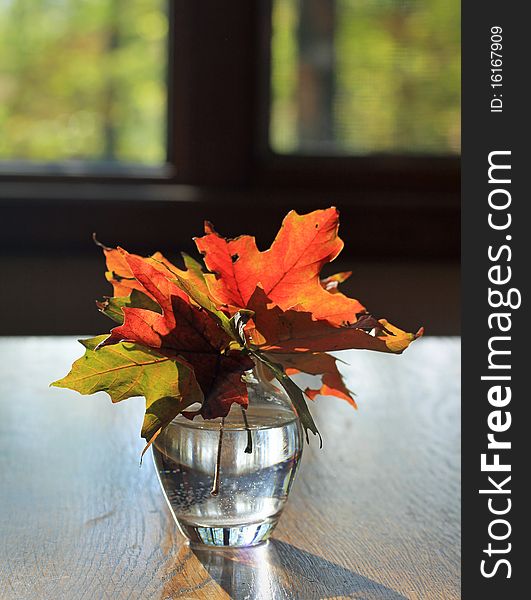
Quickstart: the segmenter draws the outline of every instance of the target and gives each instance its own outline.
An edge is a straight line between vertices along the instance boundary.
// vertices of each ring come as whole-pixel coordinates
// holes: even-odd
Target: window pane
[[[0,160],[62,161],[67,159],[133,162],[154,165],[165,161],[167,33],[168,23],[165,0],[0,0]]]
[[[460,139],[460,0],[274,0],[272,52],[272,98],[270,122],[270,142],[273,150],[282,153],[330,154],[415,153],[446,154],[459,152]]]

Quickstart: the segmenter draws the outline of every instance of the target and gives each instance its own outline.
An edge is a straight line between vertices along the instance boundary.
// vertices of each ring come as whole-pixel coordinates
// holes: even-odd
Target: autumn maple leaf
[[[107,270],[105,274],[106,279],[112,284],[115,297],[128,297],[134,289],[143,292],[143,287],[136,279],[132,272],[127,260],[127,254],[120,249],[108,247],[98,241],[95,234],[93,234],[93,239],[96,245],[102,248],[105,257]],[[143,260],[148,261],[153,267],[162,272],[166,272],[170,268],[176,268],[160,252],[156,252],[151,256]],[[141,259],[142,257],[135,255],[131,255]]]
[[[332,208],[301,215],[293,211],[287,215],[277,236],[268,250],[259,251],[253,237],[244,235],[232,240],[226,240],[216,232],[210,222],[205,225],[205,236],[194,240],[212,274],[205,275],[211,296],[230,311],[244,308],[253,311],[253,317],[245,328],[250,346],[275,357],[278,361],[293,372],[301,371],[322,376],[322,384],[319,393],[341,397],[355,405],[353,397],[344,384],[335,361],[326,352],[355,348],[395,353],[401,353],[422,331],[412,334],[400,330],[383,319],[378,320],[369,315],[363,305],[357,300],[349,298],[338,290],[338,285],[350,276],[351,272],[345,272],[321,279],[320,273],[324,265],[336,258],[344,245],[338,234],[339,217],[337,209]],[[313,399],[318,393],[314,389],[306,394]],[[302,359],[302,353],[311,353]]]
[[[135,307],[123,307],[124,323],[111,330],[109,337],[101,343],[100,348],[125,341],[137,343],[192,367],[197,381],[204,395],[204,400],[200,412],[204,418],[213,418],[226,415],[234,402],[246,407],[248,402],[247,389],[241,378],[242,374],[254,366],[252,359],[242,352],[230,349],[231,338],[208,313],[193,305],[189,297],[163,272],[151,264],[150,260],[129,254],[122,250],[123,256],[133,275],[144,291],[158,303],[162,313]]]
[[[201,264],[185,253],[182,253],[185,270],[178,268],[161,253],[157,252],[146,258],[127,252],[120,248],[110,248],[99,242],[93,233],[95,244],[102,248],[105,258],[107,269],[105,273],[106,279],[112,284],[114,295],[113,300],[115,309],[127,304],[124,300],[116,302],[117,298],[128,298],[135,292],[136,302],[145,302],[148,309],[148,302],[141,296],[147,294],[148,298],[153,298],[135,277],[128,262],[128,257],[134,257],[147,261],[152,267],[168,277],[173,277],[177,276],[189,282],[204,292],[207,290]],[[112,299],[107,297],[105,301],[97,303],[100,310],[105,313],[108,304],[106,301]]]
[[[162,429],[166,426],[181,412],[192,404],[203,401],[203,395],[189,366],[171,359],[154,350],[137,344],[124,342],[96,350],[107,337],[103,335],[95,338],[80,341],[85,348],[85,354],[73,364],[68,375],[52,384],[57,387],[63,387],[74,389],[82,394],[92,394],[99,391],[107,392],[115,403],[134,396],[144,396],[146,401],[146,412],[140,435],[147,441],[146,449]]]
[[[299,373],[321,376],[321,385],[317,388],[308,388],[304,390],[307,397],[313,400],[319,395],[326,396],[334,396],[347,401],[355,408],[357,408],[353,393],[347,388],[337,367],[337,363],[342,361],[338,358],[330,354],[324,353],[309,352],[297,354],[275,354],[275,357],[283,366],[287,375],[295,375]]]
[[[250,346],[264,352],[282,365],[289,376],[299,372],[322,376],[322,383],[319,389],[307,389],[305,393],[310,399],[314,399],[317,395],[334,396],[344,399],[356,407],[352,393],[348,390],[337,367],[337,359],[327,352],[358,348],[391,353],[401,353],[417,336],[402,331],[383,320],[378,320],[367,314],[361,316],[355,323],[337,327],[324,320],[315,320],[311,314],[295,308],[285,311],[269,303],[264,291],[259,286],[248,303],[254,314],[246,330]]]
[[[328,352],[355,348],[400,354],[422,331],[411,334],[369,314],[360,302],[341,293],[338,286],[352,274],[344,271],[321,279],[321,269],[337,257],[344,245],[338,234],[339,216],[335,207],[302,215],[292,211],[286,217],[270,249],[259,251],[254,238],[247,235],[228,240],[219,235],[208,222],[205,226],[205,235],[194,240],[209,271],[204,274],[201,263],[184,254],[184,269],[177,267],[158,252],[147,258],[102,245],[107,267],[106,278],[113,284],[114,296],[97,303],[100,310],[118,324],[109,335],[82,341],[86,354],[74,364],[70,373],[54,384],[84,393],[107,391],[114,402],[136,395],[146,396],[146,412],[141,434],[149,443],[180,413],[192,418],[198,413],[207,419],[226,416],[234,403],[247,407],[248,396],[243,374],[253,368],[269,380],[276,380],[290,397],[308,439],[308,431],[319,434],[305,400],[320,395],[337,396],[356,406],[352,392],[346,387],[338,367],[339,359]],[[290,377],[298,373],[321,376],[320,385],[302,391]],[[190,405],[201,403],[201,408],[190,413]]]
[[[205,277],[212,296],[220,303],[230,307],[246,308],[259,283],[271,302],[284,309],[288,309],[298,305],[318,319],[325,319],[336,325],[356,321],[356,315],[365,312],[363,305],[357,300],[349,298],[341,293],[330,293],[321,284],[320,273],[324,265],[335,259],[343,248],[343,241],[338,237],[339,215],[337,209],[331,208],[299,216],[295,211],[290,211],[283,222],[280,230],[269,250],[260,252],[253,236],[244,235],[229,241],[217,234],[210,222],[205,225],[205,236],[195,239],[197,248],[203,255],[205,264],[212,274]]]
[[[378,320],[364,313],[353,323],[346,323],[338,327],[323,319],[315,319],[313,315],[298,306],[288,310],[283,310],[269,301],[261,287],[257,287],[248,304],[254,315],[247,330],[250,342],[255,347],[268,352],[325,352],[352,349],[367,349],[383,352],[400,353],[415,339],[416,335],[404,332],[382,319]]]
[[[176,277],[185,286],[193,286],[195,297],[205,293],[206,287],[199,263],[184,255],[186,270],[178,269],[158,253],[146,259],[121,250],[104,248],[108,267],[116,293],[130,294],[106,299],[97,304],[101,311],[121,325],[112,330],[111,335],[80,341],[85,347],[85,355],[76,361],[68,375],[52,385],[74,389],[83,394],[106,391],[114,403],[139,394],[146,398],[146,412],[141,432],[147,443],[144,452],[160,432],[180,413],[191,417],[199,413],[205,418],[225,417],[234,401],[246,407],[248,402],[247,389],[242,380],[242,373],[253,367],[254,363],[246,354],[230,348],[233,341],[228,317],[217,311],[205,312],[174,282]],[[196,403],[201,403],[201,410],[190,412],[189,406]]]

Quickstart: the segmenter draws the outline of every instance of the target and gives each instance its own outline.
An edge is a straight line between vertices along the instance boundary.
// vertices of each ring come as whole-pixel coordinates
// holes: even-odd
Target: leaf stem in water
[[[222,418],[220,425],[218,446],[216,463],[213,483],[212,488],[210,492],[212,496],[217,496],[219,492],[220,482],[220,471],[221,457],[222,445],[224,429],[224,424],[225,418]]]
[[[245,428],[247,432],[247,445],[244,451],[244,453],[252,454],[253,449],[252,432],[249,426],[248,420],[247,418],[246,411],[242,406],[241,408],[242,414],[245,426]]]

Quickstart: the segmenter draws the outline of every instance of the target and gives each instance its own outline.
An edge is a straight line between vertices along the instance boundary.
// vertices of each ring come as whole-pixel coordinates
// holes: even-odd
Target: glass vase
[[[267,540],[279,520],[297,471],[303,448],[303,437],[301,425],[286,394],[271,383],[263,381],[250,374],[246,378],[249,395],[249,405],[247,410],[234,403],[225,419],[204,420],[198,415],[193,421],[179,415],[156,439],[153,445],[154,460],[160,483],[174,518],[182,533],[194,544],[227,547],[253,546]]]

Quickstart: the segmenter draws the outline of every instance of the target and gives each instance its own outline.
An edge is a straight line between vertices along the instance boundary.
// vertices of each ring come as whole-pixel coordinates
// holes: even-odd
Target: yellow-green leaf
[[[183,410],[195,402],[202,402],[203,396],[192,371],[188,366],[176,360],[166,357],[151,349],[132,343],[124,342],[95,349],[108,336],[104,335],[81,341],[86,350],[85,355],[75,361],[69,374],[51,385],[72,389],[86,395],[101,391],[107,392],[114,403],[135,396],[144,396],[146,400],[146,415],[142,429],[142,436],[150,443],[159,430],[164,427]]]

